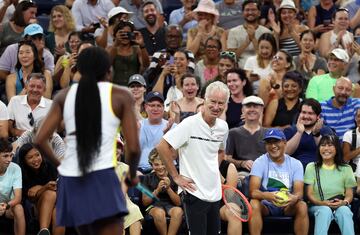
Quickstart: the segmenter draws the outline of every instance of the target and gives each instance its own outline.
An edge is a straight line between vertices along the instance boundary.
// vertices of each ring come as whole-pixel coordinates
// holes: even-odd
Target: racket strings
[[[248,216],[248,209],[243,199],[239,194],[234,191],[230,189],[225,189],[224,192],[224,196],[227,203],[228,208],[234,213],[238,216],[246,219]]]

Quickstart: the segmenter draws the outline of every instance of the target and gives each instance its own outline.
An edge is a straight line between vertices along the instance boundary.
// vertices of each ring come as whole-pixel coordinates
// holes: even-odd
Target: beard
[[[304,123],[305,130],[306,129],[308,129],[313,127],[316,123],[316,122],[313,123],[305,125]]]
[[[149,17],[149,16],[145,18],[145,20],[150,26],[154,26],[156,23],[157,19],[156,15],[149,15],[153,17]]]

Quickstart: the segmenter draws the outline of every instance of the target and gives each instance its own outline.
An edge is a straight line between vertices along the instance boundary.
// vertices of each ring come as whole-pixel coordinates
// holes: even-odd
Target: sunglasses
[[[339,8],[335,11],[337,12],[344,11],[348,13],[349,13],[349,10],[346,8],[340,7],[342,8]]]
[[[32,112],[30,112],[27,117],[28,117],[29,121],[29,125],[32,126],[33,126],[35,121],[34,120],[34,116],[33,118]]]
[[[220,57],[229,57],[235,61],[236,61],[236,53],[231,51],[224,51],[220,52]]]
[[[273,60],[278,61],[279,60],[283,60],[283,58],[277,55],[275,55],[274,57],[273,55]]]

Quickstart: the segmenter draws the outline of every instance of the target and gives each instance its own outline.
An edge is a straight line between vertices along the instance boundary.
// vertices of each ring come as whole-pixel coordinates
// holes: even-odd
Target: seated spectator
[[[186,74],[181,77],[181,89],[183,97],[176,101],[170,102],[170,108],[169,117],[173,119],[175,123],[179,123],[184,120],[184,119],[197,113],[197,107],[205,101],[201,98],[197,97],[200,87],[200,79],[192,74]]]
[[[35,124],[44,118],[47,114],[50,109],[52,101],[42,96],[44,95],[46,84],[46,78],[41,74],[36,73],[34,74],[30,74],[25,85],[26,90],[28,94],[24,95],[14,96],[10,101],[8,105],[9,119],[9,131],[12,136],[17,137],[21,136],[26,130],[31,130]]]
[[[216,8],[219,12],[219,21],[218,26],[223,28],[226,30],[228,30],[239,25],[242,25],[244,22],[244,20],[242,12],[242,0],[219,0],[221,1],[216,1]]]
[[[61,79],[63,75],[68,76],[65,74],[71,74],[71,70],[74,66],[75,67],[77,52],[78,47],[81,42],[81,33],[74,31],[69,34],[69,35],[67,43],[69,46],[69,51],[67,51],[64,55],[59,58],[58,59],[56,64],[55,67],[53,78],[54,82],[54,90],[56,90],[64,88],[68,86],[68,84],[60,83],[60,81],[64,81],[64,79]]]
[[[145,1],[142,5],[142,14],[144,19],[146,23],[146,27],[138,29],[143,37],[145,48],[151,57],[155,52],[160,50],[166,48],[166,44],[165,37],[166,29],[159,14],[159,11],[157,7],[155,2],[151,1]]]
[[[68,39],[71,32],[75,31],[75,22],[70,10],[64,5],[56,5],[51,9],[48,33],[45,37],[45,45],[55,57],[55,62],[61,56],[65,54],[67,50],[66,49],[67,46],[66,43]]]
[[[105,18],[101,19],[100,22],[102,25],[102,27],[96,29],[95,33],[94,34],[96,44],[101,47],[106,48],[113,45],[114,38],[113,36],[114,32],[113,31],[115,26],[121,21],[129,21],[129,19],[132,15],[133,13],[128,11],[122,7],[114,7],[109,11],[108,16],[108,21],[105,20]]]
[[[13,149],[21,148],[24,144],[33,143],[36,134],[42,122],[42,120],[37,123],[35,123],[33,128],[34,129],[25,131],[18,139],[17,137],[16,141],[12,143],[13,147]],[[54,152],[57,158],[61,161],[63,158],[65,154],[65,144],[64,140],[60,137],[60,135],[55,132],[54,132],[52,136],[49,140],[49,144]]]
[[[68,59],[68,63],[66,61],[64,65],[65,67],[59,81],[59,84],[61,88],[65,88],[70,86],[71,84],[76,83],[78,82],[80,78],[80,74],[77,70],[77,66],[76,65],[78,56],[81,52],[83,50],[89,47],[90,47],[94,46],[92,42],[88,41],[81,41],[78,45],[76,50],[72,53]]]
[[[294,62],[296,70],[301,73],[305,80],[304,87],[305,92],[307,85],[309,81],[313,76],[318,75],[324,74],[328,72],[326,62],[326,60],[314,53],[316,42],[316,37],[315,33],[309,30],[304,30],[300,35],[300,45],[301,53],[297,56],[294,57]]]
[[[147,173],[152,170],[151,166],[148,161],[148,157],[150,152],[160,141],[163,136],[173,125],[173,120],[168,121],[163,118],[164,114],[164,99],[161,93],[157,92],[149,92],[145,98],[145,110],[147,114],[148,118],[144,119],[140,121],[140,131],[139,135],[140,141],[140,146],[142,150],[139,165],[139,170],[143,173]]]
[[[247,72],[247,76],[252,84],[253,89],[255,94],[258,94],[259,83],[261,79],[265,79],[272,71],[271,66],[271,62],[273,57],[277,51],[277,45],[276,40],[272,34],[268,33],[264,33],[259,37],[257,47],[256,55],[248,57],[245,63],[244,68]]]
[[[145,1],[133,0],[121,0],[119,6],[120,6],[133,13],[130,19],[134,24],[136,29],[140,29],[146,27],[145,19],[144,18],[142,12],[142,3]],[[159,24],[162,25],[164,20],[163,14],[164,14],[161,2],[158,0],[149,0],[153,2],[154,2],[158,11]]]
[[[181,87],[181,78],[184,74],[188,72],[188,67],[190,60],[189,56],[188,51],[184,50],[178,50],[174,55],[174,56],[169,58],[164,67],[154,87],[153,86],[153,91],[158,91],[156,92],[162,93],[167,101],[165,104],[170,104],[170,101],[175,101],[182,98],[182,92],[180,91]],[[168,110],[169,106],[168,105],[164,107]]]
[[[25,87],[30,74],[35,73],[43,73],[46,80],[46,86],[45,91],[43,95],[47,98],[51,98],[53,85],[51,76],[50,72],[45,70],[42,62],[38,54],[36,47],[32,42],[33,41],[25,40],[20,42],[19,41],[18,52],[18,60],[16,65],[16,69],[15,73],[11,73],[6,80],[6,90],[8,102],[14,95],[25,95],[27,91]]]
[[[174,10],[170,13],[169,22],[170,26],[172,24],[179,25],[182,29],[183,30],[182,34],[184,42],[185,44],[187,40],[187,34],[189,30],[190,29],[196,27],[197,23],[195,19],[196,13],[192,11],[196,3],[196,0],[182,0],[181,3],[182,3],[182,7]]]
[[[147,85],[143,76],[139,74],[134,74],[129,78],[128,82],[128,86],[135,100],[135,108],[137,116],[137,117],[139,121],[147,117],[147,115],[145,111],[145,105],[144,98],[146,91],[146,87]]]
[[[244,70],[239,68],[240,69],[231,69],[226,71],[226,83],[231,95],[228,102],[226,112],[226,121],[228,125],[229,129],[243,125],[242,114],[242,103],[245,98],[253,94],[253,90],[251,84],[248,79]]]
[[[71,9],[72,14],[75,20],[76,26],[76,30],[81,32],[85,34],[93,34],[98,27],[97,23],[99,23],[99,18],[107,18],[107,15],[112,8],[115,7],[114,3],[110,0],[92,0],[88,2],[88,0],[79,0],[75,1]]]
[[[325,101],[321,102],[321,106],[322,110],[321,116],[324,120],[324,124],[328,126],[333,129],[341,141],[345,132],[350,129],[354,129],[356,127],[355,120],[357,109],[360,109],[360,99],[350,97],[352,93],[352,83],[348,78],[342,77],[337,79],[336,83],[333,89],[335,96]]]
[[[1,24],[0,35],[0,55],[2,55],[7,46],[20,41],[25,27],[30,24],[36,22],[37,5],[32,1],[21,1],[16,7],[14,13],[12,17],[8,22]]]
[[[242,223],[227,206],[222,203],[222,205],[220,209],[220,219],[227,222],[227,227],[226,234],[229,235],[235,235],[242,234]],[[220,171],[222,184],[228,185],[237,188],[238,183],[238,179],[237,172],[235,165],[225,160],[222,160],[219,165],[219,169]]]
[[[354,172],[356,172],[360,157],[360,138],[357,137],[360,135],[360,109],[356,110],[355,120],[356,124],[356,128],[346,131],[343,137],[342,147],[344,160],[347,163],[351,166]]]
[[[9,117],[7,107],[1,100],[0,103],[0,138],[8,138],[8,121]]]
[[[319,101],[319,102],[327,100],[333,96],[334,94],[333,88],[337,80],[341,77],[345,75],[348,64],[350,59],[348,54],[345,50],[338,48],[332,50],[327,58],[327,66],[329,73],[324,74],[315,76],[309,81],[308,86],[306,90],[306,98],[313,98]]]
[[[215,37],[221,39],[222,49],[225,49],[225,32],[223,28],[216,26],[219,15],[218,11],[215,7],[215,3],[211,0],[200,0],[197,7],[192,11],[196,13],[195,17],[198,23],[196,27],[190,29],[188,32],[186,47],[189,50],[194,54],[197,61],[203,58],[206,49],[205,46],[206,40],[210,37]]]
[[[50,51],[47,49],[45,47],[43,30],[41,26],[37,24],[29,24],[24,30],[24,40],[31,40],[35,45],[37,49],[38,53],[44,64],[45,70],[49,71],[52,74],[54,70],[54,58]],[[15,43],[8,46],[5,50],[0,59],[0,79],[5,80],[6,76],[11,73],[15,73],[16,67],[18,60],[18,43]]]
[[[14,235],[25,235],[26,230],[26,226],[24,212],[23,208],[21,204],[22,198],[22,179],[21,170],[19,166],[11,161],[14,155],[11,144],[7,140],[2,138],[0,141],[0,217],[4,216],[6,218],[14,219]]]
[[[127,193],[128,189],[128,186],[123,182],[125,182],[125,178],[129,170],[129,166],[126,164],[122,162],[118,162],[118,164],[116,167],[116,172],[120,180],[122,189],[125,195],[127,207],[129,214],[125,216],[124,217],[124,230],[123,234],[125,234],[125,230],[128,229],[130,235],[141,235],[141,230],[142,228],[141,221],[143,218],[143,216],[138,205],[137,205],[131,201]],[[118,152],[119,148],[117,148],[117,156],[119,159],[119,154]]]
[[[287,141],[285,152],[301,162],[303,166],[304,171],[308,163],[316,161],[316,156],[317,146],[321,137],[325,135],[334,134],[330,127],[323,125],[323,121],[320,117],[321,111],[321,106],[319,102],[314,99],[310,98],[311,99],[305,99],[301,104],[299,108],[300,112],[296,122],[290,127],[284,129],[284,133],[286,137]]]
[[[175,52],[181,49],[182,41],[182,32],[181,28],[177,25],[168,25],[166,29],[165,39],[166,43],[166,48],[162,50],[158,51],[153,54],[149,68],[144,72],[144,78],[146,79],[148,87],[147,86],[147,91],[151,91],[158,79],[158,78],[162,71],[166,62],[173,56]],[[193,72],[195,68],[194,56],[189,50],[187,53],[190,61],[188,65],[189,69]]]
[[[260,3],[255,0],[248,0],[242,2],[243,17],[245,21],[244,24],[235,27],[229,30],[227,41],[227,50],[235,52],[237,57],[239,61],[239,67],[243,68],[246,61],[250,56],[256,55],[256,48],[258,48],[258,40],[260,36],[264,33],[270,33],[270,30],[263,26],[259,25],[258,21],[260,16]]]
[[[347,77],[354,83],[358,83],[360,79],[359,65],[360,59],[360,23],[358,26],[354,28],[353,32],[354,38],[354,40],[351,46],[351,49],[353,53],[347,70]],[[360,14],[360,9],[359,11],[359,16]],[[355,98],[355,93],[354,96]]]
[[[306,194],[311,204],[309,206],[309,213],[315,217],[314,234],[327,234],[332,220],[335,220],[339,227],[342,235],[343,234],[355,235],[354,229],[353,214],[350,208],[350,204],[353,199],[353,187],[356,187],[356,182],[351,167],[343,163],[342,153],[339,139],[334,135],[329,135],[321,137],[317,150],[317,162],[309,164],[306,168],[304,179],[305,184],[307,184],[306,190]]]
[[[269,16],[270,24],[274,32],[279,44],[279,49],[288,51],[291,56],[296,56],[300,54],[300,33],[308,28],[304,25],[297,23],[296,18],[297,9],[293,0],[282,0],[280,6],[277,10],[278,17],[278,24],[275,20],[275,16],[274,12],[270,11]]]
[[[214,79],[218,74],[218,64],[220,56],[221,47],[221,42],[218,38],[210,37],[206,40],[205,45],[205,53],[202,59],[197,62],[196,64],[195,71],[195,75],[196,75],[200,78],[201,84],[205,84],[210,81],[214,80]]]
[[[36,209],[37,215],[39,221],[40,227],[39,235],[50,235],[49,227],[52,223],[52,235],[65,235],[65,228],[56,226],[56,211],[55,207],[57,184],[57,171],[55,167],[45,160],[37,149],[30,143],[25,143],[18,151],[19,163],[22,172],[23,188],[23,199],[33,203]]]
[[[269,102],[273,99],[277,99],[282,97],[282,91],[281,86],[283,77],[288,71],[292,70],[293,65],[292,62],[292,56],[288,52],[280,49],[272,59],[271,63],[271,67],[273,72],[268,75],[265,79],[261,79],[259,83],[259,89],[258,94],[260,98],[264,101],[265,107],[267,106]]]
[[[228,136],[226,146],[226,160],[235,165],[239,173],[239,180],[243,181],[249,174],[252,168],[254,162],[258,157],[266,152],[264,144],[263,139],[266,129],[261,126],[261,121],[264,105],[263,101],[258,97],[254,96],[250,96],[245,98],[242,102],[242,114],[244,121],[244,125],[231,129]]]
[[[337,8],[337,7],[334,1],[326,0],[319,0],[319,4],[312,6],[311,7],[308,13],[307,24],[310,29],[311,30],[317,34],[317,38],[318,37],[322,36],[320,35],[331,30],[335,27],[334,26],[332,22],[332,17],[335,12],[336,12]]]
[[[146,212],[154,218],[154,223],[156,228],[161,235],[176,235],[181,224],[183,219],[183,211],[181,207],[181,201],[180,197],[177,193],[177,185],[169,174],[164,165],[156,149],[153,149],[149,155],[149,162],[154,170],[143,177],[142,182],[149,190],[153,192],[154,196],[158,197],[160,201],[155,201],[147,196],[146,194],[142,194],[142,201],[143,205],[147,207]],[[166,216],[170,216],[170,222],[169,226],[167,226]]]
[[[252,217],[249,223],[250,234],[257,235],[261,234],[263,223],[262,216],[294,216],[294,231],[296,235],[308,234],[309,225],[309,221],[306,202],[302,201],[304,188],[303,177],[303,171],[301,162],[285,154],[286,142],[286,137],[280,129],[272,128],[267,130],[264,137],[265,147],[267,152],[256,159],[252,167],[250,175],[250,190],[251,204],[253,211]],[[285,202],[275,194],[282,188],[286,189],[288,198]],[[274,204],[280,204],[280,207]]]
[[[320,56],[326,57],[329,52],[336,48],[341,48],[345,50],[349,55],[353,55],[350,49],[353,41],[353,34],[346,30],[349,28],[350,22],[348,13],[347,9],[343,8],[339,8],[333,15],[332,20],[333,20],[334,28],[331,30],[321,35],[318,45],[318,49]]]
[[[226,72],[231,69],[237,68],[238,66],[237,60],[235,52],[227,51],[223,51],[221,52],[220,53],[220,58],[218,64],[218,75],[212,80],[204,84],[201,84],[201,91],[200,96],[203,97],[204,97],[207,86],[211,83],[215,81],[221,81],[225,83],[226,83]]]
[[[288,71],[284,76],[282,82],[282,93],[283,97],[276,99],[272,99],[269,103],[265,111],[264,118],[263,126],[268,127],[275,127],[283,129],[290,126],[295,123],[295,119],[298,115],[299,111],[303,88],[304,79],[300,73],[296,71]]]
[[[112,61],[113,75],[112,82],[116,84],[126,86],[128,81],[128,79],[131,75],[136,74],[142,73],[149,64],[149,56],[145,48],[144,44],[144,40],[140,32],[135,30],[134,25],[129,21],[120,21],[115,27],[113,31],[114,40],[114,44],[106,49],[111,57]]]

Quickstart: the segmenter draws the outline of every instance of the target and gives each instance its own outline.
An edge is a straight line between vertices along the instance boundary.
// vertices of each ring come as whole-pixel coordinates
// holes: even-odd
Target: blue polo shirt
[[[299,144],[296,150],[291,156],[297,159],[301,162],[303,166],[304,171],[308,163],[316,161],[316,157],[317,145],[314,138],[311,133],[309,134],[305,132],[304,132],[301,137]],[[296,134],[297,130],[296,126],[294,125],[283,130],[287,140],[288,141]],[[327,135],[333,134],[333,132],[330,127],[324,126],[320,129],[320,133],[322,136]]]
[[[320,103],[322,109],[321,116],[324,120],[324,124],[330,127],[335,130],[338,137],[342,140],[344,134],[347,130],[352,129],[356,127],[355,120],[356,111],[360,108],[360,99],[356,98],[349,97],[345,105],[339,108],[335,107],[332,102],[334,97],[333,97],[328,100]]]

